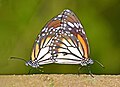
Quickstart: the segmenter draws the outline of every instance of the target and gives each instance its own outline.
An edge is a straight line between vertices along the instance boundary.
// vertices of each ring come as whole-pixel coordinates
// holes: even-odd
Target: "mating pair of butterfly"
[[[79,64],[82,66],[88,66],[94,63],[94,61],[93,60],[89,58],[89,53],[90,53],[88,41],[86,36],[85,32],[81,23],[73,12],[67,9],[68,10],[65,10],[60,14],[55,17],[48,22],[42,30],[35,41],[32,51],[31,58],[30,60],[26,62],[27,67],[28,65],[32,67],[37,68],[41,66],[41,65],[53,63],[62,64]],[[97,61],[102,67],[104,65],[102,65]],[[25,61],[27,60],[21,59]],[[13,57],[11,58],[16,58],[14,57]],[[91,74],[90,71],[89,73]]]

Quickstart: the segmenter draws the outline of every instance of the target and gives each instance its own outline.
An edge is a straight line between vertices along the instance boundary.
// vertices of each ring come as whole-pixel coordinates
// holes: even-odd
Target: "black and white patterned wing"
[[[55,61],[57,61],[54,63],[65,64],[81,64],[81,61],[85,59],[88,59],[89,52],[89,48],[87,38],[85,33],[83,29],[83,27],[78,19],[72,11],[68,10],[64,10],[60,15],[62,16],[61,23],[62,21],[61,26],[61,28],[56,33],[56,35],[51,44],[51,46],[50,50],[52,54]]]
[[[60,16],[59,18],[59,15],[55,17],[47,23],[45,27],[43,28],[41,32],[38,36],[35,42],[32,50],[31,59],[33,62],[35,61],[39,62],[39,65],[48,64],[53,62],[51,58],[51,53],[49,51],[49,47],[51,42],[55,35],[55,32],[60,28],[61,20],[60,22],[61,18]]]

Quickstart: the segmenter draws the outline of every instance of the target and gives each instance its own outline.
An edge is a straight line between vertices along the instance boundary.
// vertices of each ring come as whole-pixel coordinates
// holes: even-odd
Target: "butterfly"
[[[88,40],[86,36],[86,34],[83,27],[81,23],[75,14],[70,10],[67,9],[65,10],[55,18],[52,20],[60,21],[60,26],[58,26],[59,30],[57,30],[53,39],[50,46],[50,50],[52,55],[52,59],[56,60],[55,61],[55,63],[62,64],[78,64],[82,66],[83,68],[83,66],[87,66],[90,74],[92,75],[91,71],[89,70],[89,66],[93,64],[95,62],[89,57],[90,53],[90,50]],[[96,60],[94,61],[96,62],[102,66],[103,68],[103,65]],[[59,19],[59,20],[57,19],[58,17]]]
[[[61,22],[60,29],[56,32],[55,37],[52,42],[50,48],[53,53],[52,54],[54,58],[56,61],[56,63],[65,64],[80,64],[82,66],[86,66],[90,64],[93,64],[93,60],[89,58],[89,53],[90,53],[88,41],[84,30],[82,25],[78,19],[72,11],[68,10],[64,10],[60,15],[57,16],[61,17]],[[56,20],[55,18],[54,20]]]
[[[61,23],[60,19],[61,20],[59,16],[55,17],[51,20],[45,25],[40,33],[40,35],[39,33],[34,43],[32,50],[31,56],[29,61],[27,61],[24,59],[23,58],[11,57],[11,59],[18,59],[22,60],[26,62],[26,66],[30,66],[34,68],[38,68],[42,65],[53,63],[54,63],[55,60],[54,59],[50,50],[50,48],[49,48],[52,42],[54,37],[55,37],[56,31],[60,29],[60,27],[59,27]],[[57,20],[54,20],[55,19]]]
[[[81,23],[75,14],[70,10],[66,9],[61,13],[50,20],[43,28],[40,34],[38,34],[37,38],[34,43],[32,51],[30,60],[26,62],[26,65],[29,66],[37,68],[41,66],[41,65],[53,63],[62,64],[78,64],[82,66],[89,66],[93,64],[94,62],[89,56],[90,54],[90,50],[88,40],[86,36],[86,34],[83,27]],[[96,62],[99,63],[102,67],[103,65],[97,61]],[[27,61],[23,59],[22,59],[22,60]],[[18,58],[20,59],[22,58]]]
[[[27,61],[24,59],[23,58],[11,57],[11,59],[19,59],[25,61],[27,66],[32,66],[30,67],[36,68],[40,67],[42,65],[46,64],[55,63],[55,58],[54,60],[55,53],[54,56],[52,54],[54,53],[53,49],[52,51],[50,50],[53,45],[54,44],[52,44],[54,40],[56,37],[57,32],[62,28],[60,27],[62,22],[61,19],[62,19],[61,15],[57,15],[57,16],[53,18],[46,24],[38,35],[35,41],[33,46],[32,51],[30,58],[30,59],[31,60]]]

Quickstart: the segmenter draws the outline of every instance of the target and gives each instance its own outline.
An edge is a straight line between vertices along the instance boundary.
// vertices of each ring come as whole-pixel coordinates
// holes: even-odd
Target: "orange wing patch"
[[[39,51],[40,47],[39,49],[39,44],[36,43],[34,46],[33,51],[32,49],[31,60],[34,61],[35,59],[36,58],[37,58]]]
[[[40,48],[42,48],[44,43],[44,39],[42,39],[41,42]]]
[[[55,28],[60,26],[61,23],[60,20],[56,20],[54,21],[53,21],[48,24],[48,28],[53,27]]]
[[[33,48],[31,56],[31,60],[34,61],[35,58],[34,53],[35,52]]]
[[[39,51],[39,45],[40,44],[36,43],[35,48],[35,58],[37,58]]]
[[[76,15],[69,15],[69,18],[70,16],[73,21],[74,22],[78,22],[78,21],[75,16]]]
[[[78,34],[77,33],[77,37],[81,44],[82,44],[84,51],[84,57],[87,58],[88,58],[88,48],[83,38]]]
[[[66,17],[67,21],[66,19],[67,22],[73,22],[71,23],[75,22],[78,22],[78,19],[74,16],[76,15],[68,15],[67,19]]]

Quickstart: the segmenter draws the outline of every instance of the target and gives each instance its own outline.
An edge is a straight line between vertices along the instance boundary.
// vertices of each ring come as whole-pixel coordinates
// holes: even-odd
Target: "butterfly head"
[[[30,66],[34,68],[40,67],[39,66],[38,61],[34,61],[30,60],[26,62],[26,66]]]
[[[86,59],[85,57],[81,62],[81,66],[85,66],[93,64],[94,62],[92,59],[88,58]]]

